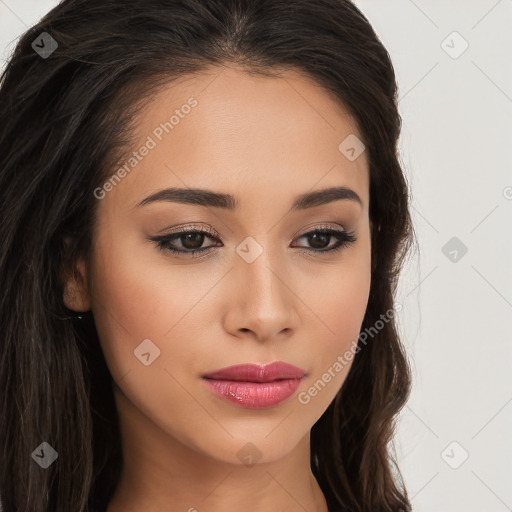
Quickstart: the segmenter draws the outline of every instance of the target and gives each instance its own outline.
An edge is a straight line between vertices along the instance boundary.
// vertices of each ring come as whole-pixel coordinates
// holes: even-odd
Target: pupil
[[[205,235],[204,235],[200,233],[189,233],[187,234],[182,236],[182,243],[186,249],[196,249],[201,247]],[[191,247],[189,243],[188,242],[192,241],[192,245]]]
[[[321,246],[326,244],[330,236],[329,234],[319,233],[315,233],[309,236],[312,240],[312,244],[310,241],[310,245],[315,248],[321,248]],[[320,238],[320,245],[318,245],[318,242]]]

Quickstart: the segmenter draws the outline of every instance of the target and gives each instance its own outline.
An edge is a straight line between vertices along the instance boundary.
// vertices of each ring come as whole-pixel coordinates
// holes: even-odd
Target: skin
[[[120,421],[124,462],[122,477],[107,512],[236,511],[327,512],[326,501],[310,468],[310,430],[336,396],[351,366],[347,363],[308,404],[299,403],[297,394],[308,390],[358,338],[367,304],[370,286],[369,174],[366,153],[350,162],[337,147],[351,133],[362,139],[352,119],[329,93],[303,74],[288,70],[279,78],[252,76],[237,67],[216,67],[166,86],[136,118],[136,150],[156,128],[192,96],[199,102],[98,204],[98,221],[94,233],[92,259],[76,263],[77,278],[67,280],[65,304],[76,311],[92,310],[112,380]],[[293,396],[275,407],[262,410],[243,409],[221,400],[204,385],[200,375],[228,366],[250,362],[262,364],[282,360],[308,372]],[[167,187],[202,188],[235,195],[240,203],[240,211],[162,201],[139,207],[135,205],[154,192]],[[199,258],[162,251],[148,237],[193,225],[196,229],[214,228],[221,243],[206,236],[201,247],[216,246]],[[363,201],[339,200],[302,211],[287,213],[296,195],[333,186],[349,186]],[[338,241],[334,236],[318,247],[304,234],[325,223],[335,229],[353,231],[358,241],[336,252],[303,254],[299,250],[331,247]],[[249,235],[264,249],[252,264],[244,260],[234,249]],[[146,367],[133,352],[147,338],[159,348],[161,355]],[[250,441],[262,457],[252,466],[245,465],[236,453]],[[173,247],[188,248],[183,239],[175,239]]]

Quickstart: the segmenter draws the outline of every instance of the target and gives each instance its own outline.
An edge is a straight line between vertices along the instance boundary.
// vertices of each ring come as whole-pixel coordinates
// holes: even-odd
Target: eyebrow
[[[137,204],[136,207],[142,206],[156,202],[165,201],[209,207],[221,208],[231,211],[236,211],[239,207],[239,202],[233,195],[215,192],[209,190],[194,188],[167,188],[156,192],[147,197]],[[322,190],[318,190],[302,194],[296,197],[289,212],[306,209],[326,204],[340,200],[347,200],[355,202],[362,206],[362,201],[358,194],[352,189],[345,187],[331,187]]]

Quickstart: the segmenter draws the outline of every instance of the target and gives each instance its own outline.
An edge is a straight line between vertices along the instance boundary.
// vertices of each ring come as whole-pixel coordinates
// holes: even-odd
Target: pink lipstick
[[[287,399],[295,392],[306,372],[301,369],[283,362],[275,362],[264,366],[256,364],[246,364],[232,366],[203,375],[203,380],[210,390],[221,398],[231,403],[244,408],[260,409],[273,407]]]

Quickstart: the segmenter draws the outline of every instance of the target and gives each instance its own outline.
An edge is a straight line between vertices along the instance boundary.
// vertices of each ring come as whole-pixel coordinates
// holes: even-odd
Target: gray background
[[[412,362],[415,383],[411,399],[400,417],[396,447],[400,464],[416,512],[500,512],[512,509],[512,382],[510,369],[512,361],[512,272],[510,268],[512,247],[512,0],[447,1],[419,0],[360,0],[356,2],[369,19],[391,55],[398,77],[403,128],[400,144],[402,159],[413,192],[412,211],[421,251],[408,260],[396,300],[404,306],[399,314],[400,328]],[[0,0],[0,67],[6,61],[19,35],[58,2],[49,0]]]

